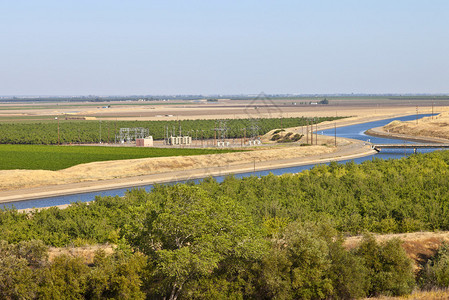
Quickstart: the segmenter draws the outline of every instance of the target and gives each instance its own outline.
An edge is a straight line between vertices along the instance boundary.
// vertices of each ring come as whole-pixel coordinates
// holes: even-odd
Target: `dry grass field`
[[[371,299],[371,300],[375,299],[380,300],[398,300],[402,299],[415,300],[444,300],[449,299],[449,290],[445,289],[447,290],[424,291],[416,291],[409,295],[402,296],[398,297],[389,297],[385,296],[370,298],[366,298],[366,300]]]

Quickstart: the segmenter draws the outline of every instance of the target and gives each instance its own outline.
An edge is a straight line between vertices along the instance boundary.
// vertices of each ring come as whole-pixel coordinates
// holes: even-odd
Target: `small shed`
[[[150,137],[142,138],[140,138],[136,139],[136,146],[139,147],[153,147],[153,138],[151,135]]]

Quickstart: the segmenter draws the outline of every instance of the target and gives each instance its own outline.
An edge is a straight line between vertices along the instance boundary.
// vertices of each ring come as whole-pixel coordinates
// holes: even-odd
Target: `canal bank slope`
[[[417,121],[394,121],[384,126],[370,129],[365,132],[368,135],[385,138],[400,139],[420,142],[443,143],[449,143],[449,113],[445,112],[433,117],[425,117]]]

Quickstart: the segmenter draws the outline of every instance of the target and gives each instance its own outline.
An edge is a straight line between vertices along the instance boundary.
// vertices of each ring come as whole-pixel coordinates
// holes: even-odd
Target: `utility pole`
[[[309,144],[309,134],[308,123],[308,119],[306,122],[306,144]]]
[[[334,138],[335,148],[337,145],[336,130],[336,122],[334,122]]]
[[[416,106],[416,124],[418,124],[418,114],[419,116],[418,110],[418,106]]]
[[[310,137],[310,141],[309,144],[312,145],[313,145],[313,134],[311,129],[313,125],[313,121],[310,121],[310,124],[308,121],[308,132]]]
[[[100,128],[99,133],[100,136],[98,137],[100,138],[99,141],[100,145],[102,143],[101,136],[101,121],[100,119],[99,124]]]
[[[313,121],[312,119],[310,126],[310,144],[313,145]]]
[[[204,144],[204,131],[202,128],[201,133],[201,145],[203,148]]]
[[[431,118],[433,121],[434,109],[434,103],[432,103],[432,114]]]
[[[60,131],[59,122],[59,118],[57,117],[54,118],[58,121],[57,133],[58,131],[58,145],[60,145]]]
[[[243,142],[245,145],[246,141],[246,126],[244,129],[244,138]]]

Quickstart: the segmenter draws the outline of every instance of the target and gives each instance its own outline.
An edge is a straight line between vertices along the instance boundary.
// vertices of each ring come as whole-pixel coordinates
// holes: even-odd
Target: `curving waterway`
[[[133,187],[125,188],[103,191],[45,198],[12,202],[8,203],[3,203],[2,206],[10,208],[13,207],[20,209],[45,207],[68,204],[75,202],[88,202],[94,200],[96,196],[123,196],[126,191]],[[395,120],[406,121],[415,120],[417,115],[413,115],[396,118],[386,119],[382,120],[337,128],[337,136],[340,137],[356,139],[380,144],[395,143],[412,143],[404,140],[382,138],[369,136],[364,134],[365,131],[372,128],[383,126]],[[358,163],[375,158],[386,159],[393,159],[400,158],[413,153],[413,149],[408,149],[404,151],[404,149],[391,149],[387,151],[383,150],[382,152],[368,156],[349,160],[341,161],[338,163],[344,163],[351,161]],[[288,173],[297,173],[307,169],[313,168],[316,164],[308,165],[252,172],[234,174],[235,177],[239,178],[251,176],[255,175],[260,176],[268,175],[270,173],[277,175]],[[329,130],[319,131],[319,134],[334,136],[334,128]],[[153,185],[145,185],[138,188],[143,188],[148,191],[152,190]],[[223,181],[226,176],[216,176],[215,179],[219,182]],[[419,152],[430,152],[436,150],[437,149],[420,149]],[[422,114],[420,117],[430,116],[430,114]],[[202,179],[198,179],[194,182],[198,182]]]

